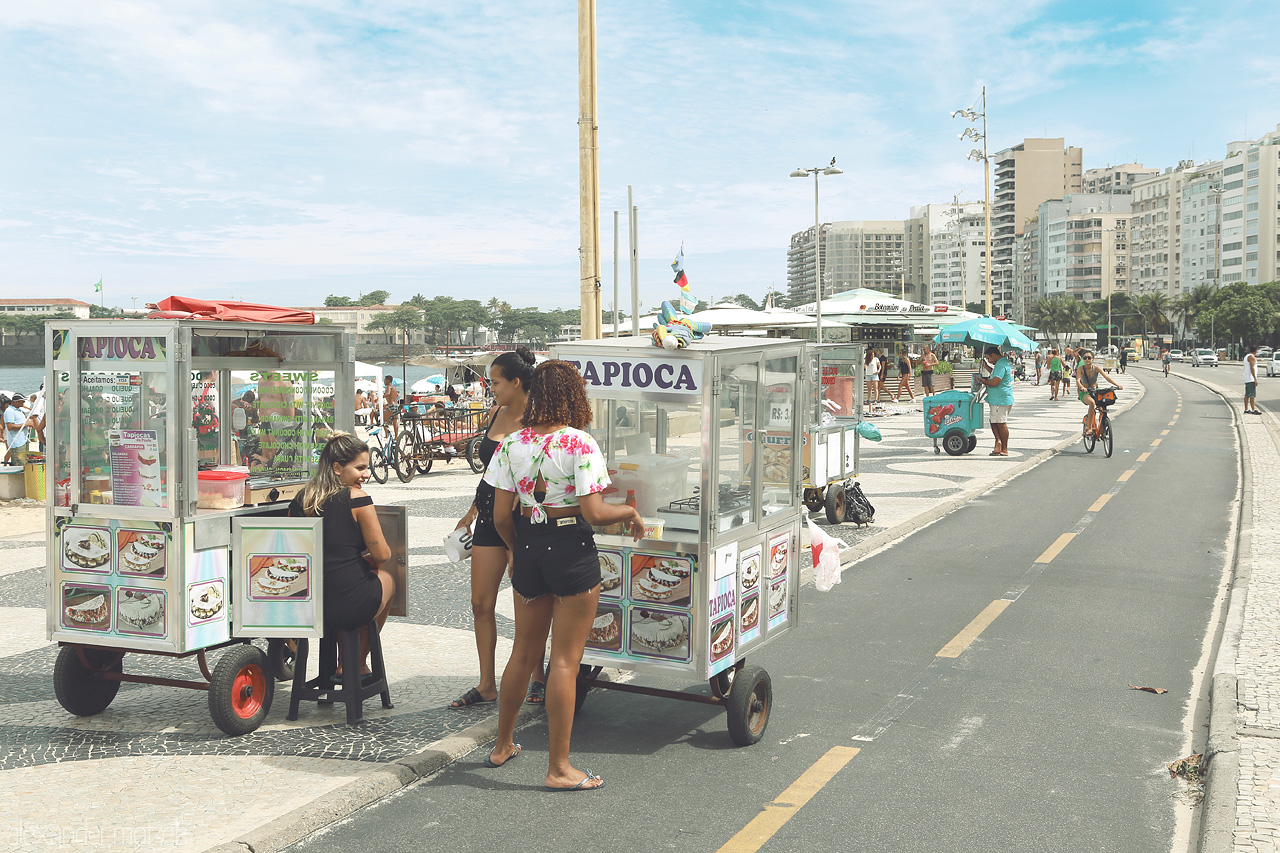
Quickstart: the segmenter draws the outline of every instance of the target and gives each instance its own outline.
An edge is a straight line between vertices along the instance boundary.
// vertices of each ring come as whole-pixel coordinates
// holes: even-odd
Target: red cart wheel
[[[268,673],[266,657],[259,648],[247,644],[233,647],[220,659],[210,680],[209,703],[211,716],[218,727],[228,735],[239,736],[256,730],[266,718],[272,703],[275,683]]]

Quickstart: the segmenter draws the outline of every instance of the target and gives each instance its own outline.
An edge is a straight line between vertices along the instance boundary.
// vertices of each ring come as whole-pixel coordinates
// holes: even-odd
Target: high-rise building
[[[1062,296],[1085,302],[1128,291],[1130,199],[1126,195],[1104,194],[1072,194],[1060,199],[1047,200],[1040,205],[1037,216],[1025,226],[1021,242],[1023,257],[1017,258],[1025,309],[1029,311],[1038,299],[1048,296]]]
[[[995,171],[995,183],[992,207],[992,311],[998,315],[1012,315],[1023,308],[1014,299],[1013,255],[1016,238],[1043,202],[1081,192],[1082,178],[1082,148],[1065,147],[1063,138],[1025,139],[1022,143],[992,155]]]
[[[861,288],[867,288],[898,295],[904,290],[904,221],[839,221],[823,224],[821,248],[824,298],[840,292]],[[810,228],[792,235],[788,256],[788,300],[791,305],[807,304],[814,300],[814,228]]]
[[[1146,167],[1138,163],[1128,163],[1119,165],[1086,170],[1082,176],[1081,192],[1088,194],[1130,194],[1134,183],[1139,180],[1159,174],[1161,169]]]
[[[1185,295],[1200,286],[1207,285],[1216,288],[1219,284],[1218,269],[1222,187],[1224,162],[1218,161],[1189,169],[1183,175],[1181,187],[1178,288],[1171,296]],[[1135,279],[1137,275],[1137,260],[1135,256]]]
[[[1222,285],[1242,281],[1253,285],[1277,280],[1277,269],[1280,265],[1280,137],[1280,124],[1276,129],[1257,140],[1229,143],[1222,174],[1220,273]]]
[[[929,293],[918,301],[935,304],[944,304],[962,308],[970,302],[984,302],[986,250],[985,239],[985,220],[982,202],[961,203],[957,201],[949,205],[929,205],[932,229],[929,241],[930,251]],[[939,217],[933,210],[943,208],[946,212]],[[913,207],[913,218],[918,209]]]
[[[1132,187],[1133,215],[1131,219],[1130,249],[1133,263],[1131,292],[1134,297],[1160,292],[1172,300],[1181,291],[1181,261],[1182,191],[1184,177],[1195,169],[1193,161],[1183,160],[1176,166],[1136,181]]]

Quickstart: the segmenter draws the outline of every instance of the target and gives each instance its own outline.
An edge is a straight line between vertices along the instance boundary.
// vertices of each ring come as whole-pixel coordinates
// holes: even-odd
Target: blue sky
[[[0,296],[53,295],[95,300],[91,284],[103,277],[108,302],[127,307],[172,294],[318,305],[326,295],[387,289],[396,302],[419,292],[551,308],[578,305],[576,3],[421,2],[50,1],[0,6]],[[982,197],[980,164],[969,163],[950,110],[971,105],[987,85],[993,150],[1044,134],[1084,148],[1085,168],[1132,161],[1160,167],[1223,156],[1227,141],[1256,137],[1280,124],[1280,59],[1270,42],[1280,30],[1280,6],[1272,2],[1224,2],[1213,5],[887,0],[856,2],[649,2],[601,3],[597,11],[603,272],[606,304],[612,292],[612,210],[622,210],[623,286],[626,290],[625,187],[633,184],[640,213],[641,299],[646,306],[671,295],[669,262],[683,241],[693,291],[703,298],[786,288],[785,251],[790,234],[812,223],[812,184],[786,177],[793,168],[837,160],[846,174],[822,180],[822,219],[902,219],[911,205]]]

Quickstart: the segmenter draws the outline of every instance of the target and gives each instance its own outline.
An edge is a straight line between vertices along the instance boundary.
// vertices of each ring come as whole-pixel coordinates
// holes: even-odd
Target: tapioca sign
[[[699,395],[701,390],[690,363],[638,358],[589,358],[581,360],[566,359],[577,368],[590,388],[597,389],[652,390],[668,393]]]
[[[88,360],[115,360],[146,361],[163,360],[165,356],[165,338],[146,336],[87,336],[76,338],[77,345],[76,350],[77,358]],[[59,357],[66,344],[65,338],[59,339],[60,332],[55,334],[54,348],[55,357]]]

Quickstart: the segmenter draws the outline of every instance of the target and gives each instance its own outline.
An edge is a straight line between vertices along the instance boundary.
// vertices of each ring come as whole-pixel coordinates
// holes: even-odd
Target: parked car
[[[1259,360],[1265,367],[1266,375],[1272,377],[1280,375],[1280,353],[1276,353],[1264,362],[1260,359]]]
[[[1170,358],[1172,362],[1182,362],[1184,359],[1184,354],[1182,350],[1178,349],[1174,349],[1170,351]]]
[[[1218,355],[1211,349],[1204,348],[1195,350],[1192,359],[1192,367],[1209,366],[1214,367],[1218,366]]]
[[[1256,355],[1257,360],[1259,364],[1272,359],[1274,353],[1272,348],[1268,347],[1260,347]]]

